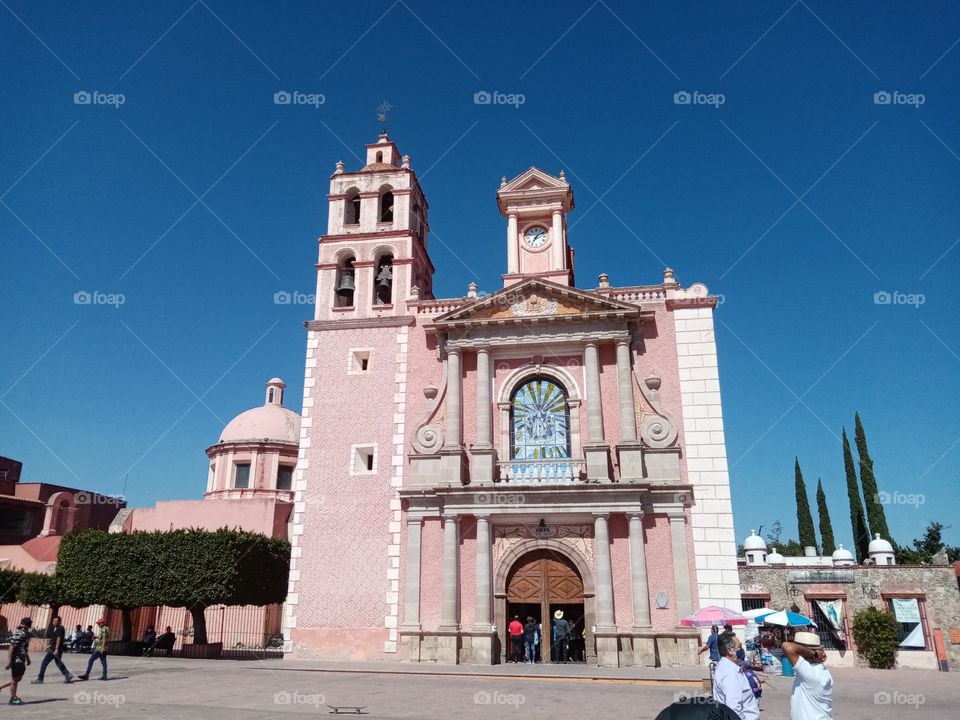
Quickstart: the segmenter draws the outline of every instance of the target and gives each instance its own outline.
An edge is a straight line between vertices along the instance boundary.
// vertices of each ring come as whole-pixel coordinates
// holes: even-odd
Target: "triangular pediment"
[[[642,310],[636,305],[607,298],[590,291],[581,290],[536,278],[529,278],[440,316],[434,321],[434,325],[458,325],[463,323],[508,322],[534,318],[541,320],[554,318],[591,317],[637,316]]]
[[[500,188],[500,193],[550,189],[565,190],[570,187],[564,180],[553,176],[535,167],[530,168]]]

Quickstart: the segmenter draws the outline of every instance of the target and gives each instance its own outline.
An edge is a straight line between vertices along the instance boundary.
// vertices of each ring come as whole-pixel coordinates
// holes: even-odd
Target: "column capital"
[[[609,519],[610,515],[610,512],[594,512],[590,514],[592,514],[595,519]]]
[[[480,344],[475,347],[475,351],[478,353],[489,353],[491,349],[491,345],[487,343],[483,343],[485,344]]]
[[[642,521],[646,513],[642,510],[628,511],[626,514],[629,520],[637,519]]]
[[[599,341],[594,339],[589,339],[584,341],[584,347],[590,347],[597,348],[599,343]]]
[[[479,521],[490,522],[491,520],[492,514],[488,512],[475,512],[474,515],[475,519],[479,522]]]
[[[671,510],[666,513],[668,518],[671,523],[678,522],[686,522],[686,513],[682,510]]]

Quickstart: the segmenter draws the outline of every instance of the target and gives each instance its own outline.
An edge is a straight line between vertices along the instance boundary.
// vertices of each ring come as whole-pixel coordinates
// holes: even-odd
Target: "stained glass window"
[[[511,410],[511,437],[512,459],[520,460],[561,459],[570,458],[570,444],[569,415],[566,391],[562,386],[547,378],[537,377],[527,381],[514,391]]]

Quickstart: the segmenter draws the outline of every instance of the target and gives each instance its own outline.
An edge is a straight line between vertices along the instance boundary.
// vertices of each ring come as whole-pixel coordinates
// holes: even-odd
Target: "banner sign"
[[[921,619],[918,600],[915,598],[891,598],[894,614],[898,622],[903,623],[920,623]]]
[[[843,600],[837,599],[835,600],[815,600],[816,604],[822,614],[828,621],[830,625],[829,629],[833,635],[845,643],[843,607]]]
[[[817,569],[815,570],[797,570],[789,572],[788,582],[793,583],[851,583],[855,582],[855,576],[854,572],[849,570],[829,569]]]

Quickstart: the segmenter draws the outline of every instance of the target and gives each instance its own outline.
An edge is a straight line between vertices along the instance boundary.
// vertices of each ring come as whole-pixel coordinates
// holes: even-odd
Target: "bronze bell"
[[[343,273],[336,291],[337,295],[345,296],[353,294],[355,290],[354,274]]]
[[[388,277],[381,276],[378,280],[377,287],[377,295],[380,302],[385,303],[390,303],[392,292],[392,280]]]

